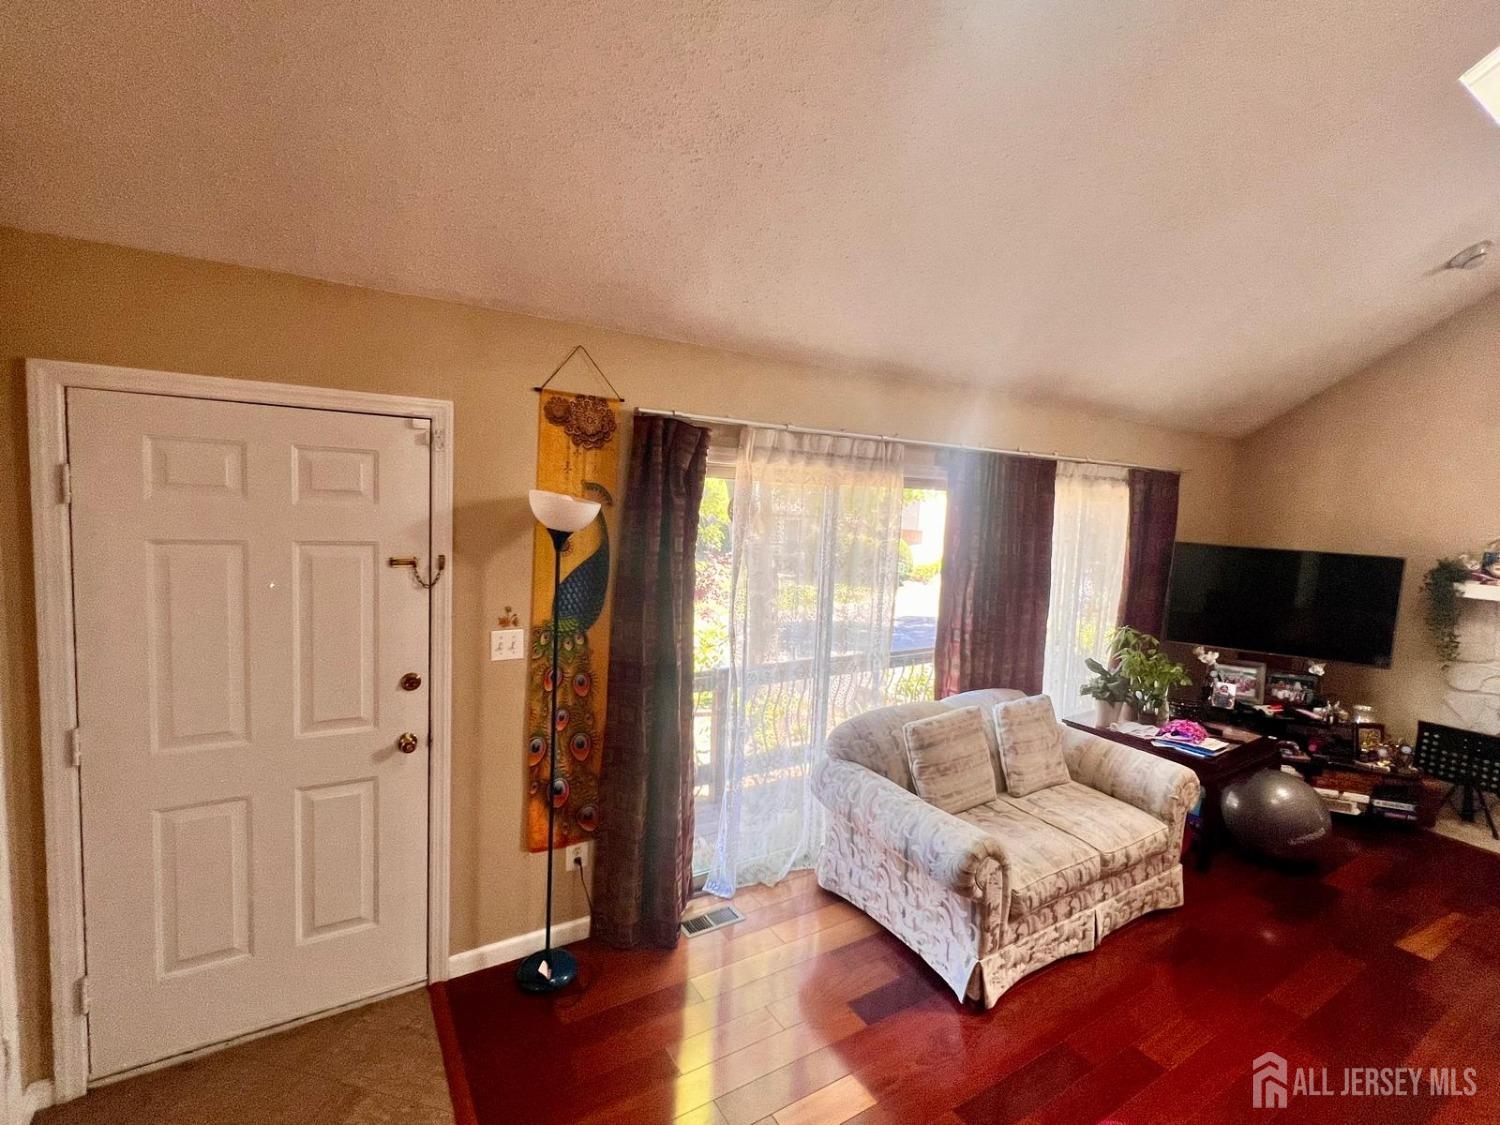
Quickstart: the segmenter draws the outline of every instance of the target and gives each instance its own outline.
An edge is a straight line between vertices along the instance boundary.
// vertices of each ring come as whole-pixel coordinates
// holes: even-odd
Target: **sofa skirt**
[[[1060,958],[1092,950],[1101,938],[1147,912],[1180,906],[1184,900],[1181,863],[1149,875],[1150,866],[1138,865],[1140,878],[1117,890],[1121,881],[1135,878],[1135,871],[1123,872],[1093,887],[1114,892],[1100,901],[1083,901],[1075,911],[1028,932],[1015,934],[982,959],[977,956],[988,935],[1004,928],[1004,917],[992,915],[990,905],[962,896],[935,881],[905,856],[883,851],[877,840],[845,820],[831,817],[826,841],[817,861],[816,874],[819,885],[854,904],[908,946],[940,976],[959,1000],[974,999],[991,1008],[1016,981]]]
[[[1107,899],[1001,948],[976,963],[965,996],[980,1001],[985,1008],[993,1007],[1004,993],[1023,977],[1063,957],[1091,951],[1106,935],[1151,911],[1179,907],[1184,901],[1182,866],[1178,863],[1158,874],[1133,885]]]

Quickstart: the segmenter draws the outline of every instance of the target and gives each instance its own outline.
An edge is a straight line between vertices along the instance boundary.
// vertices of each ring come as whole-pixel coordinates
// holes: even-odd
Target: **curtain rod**
[[[1129,469],[1144,469],[1169,472],[1183,475],[1187,470],[1067,455],[1055,452],[1042,452],[932,441],[902,437],[897,435],[872,434],[855,431],[807,427],[784,423],[770,423],[757,420],[708,415],[676,410],[638,407],[636,413],[676,418],[713,425],[749,426],[783,430],[789,432],[829,436],[859,438],[899,442],[903,444],[931,448],[990,453]]]

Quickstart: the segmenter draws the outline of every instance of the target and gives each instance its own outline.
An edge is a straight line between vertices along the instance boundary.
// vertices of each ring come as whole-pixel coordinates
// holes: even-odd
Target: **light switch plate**
[[[496,661],[521,659],[524,655],[525,639],[525,629],[498,629],[491,632],[490,660]]]

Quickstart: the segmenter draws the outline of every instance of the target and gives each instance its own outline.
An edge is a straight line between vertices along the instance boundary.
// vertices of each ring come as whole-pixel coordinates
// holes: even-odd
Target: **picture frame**
[[[1312,705],[1318,700],[1320,682],[1319,678],[1310,674],[1286,672],[1270,672],[1266,678],[1266,702],[1279,702],[1289,707],[1304,707]]]
[[[1214,666],[1211,676],[1214,681],[1231,683],[1235,688],[1235,701],[1258,705],[1264,702],[1267,670],[1266,663],[1241,661],[1235,662],[1221,661]]]
[[[1360,723],[1355,725],[1355,738],[1357,750],[1361,753],[1372,752],[1385,741],[1385,728],[1383,723]]]
[[[1236,698],[1236,688],[1235,684],[1226,680],[1215,680],[1211,682],[1210,699],[1210,706],[1221,709],[1230,710],[1234,709]]]

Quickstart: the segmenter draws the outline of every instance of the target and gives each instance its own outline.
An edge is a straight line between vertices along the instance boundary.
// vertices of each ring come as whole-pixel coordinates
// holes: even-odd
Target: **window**
[[[774,526],[760,531],[778,541],[773,572],[757,557],[752,596],[762,600],[740,609],[739,634],[754,650],[741,653],[743,682],[732,692],[730,648],[733,586],[737,433],[716,433],[700,511],[695,599],[694,751],[696,764],[694,874],[706,874],[715,851],[729,776],[730,745],[736,730],[753,761],[740,760],[739,784],[765,788],[805,784],[807,751],[834,723],[873,706],[933,697],[933,666],[946,494],[928,450],[910,451],[915,468],[900,496],[899,527],[892,563],[878,571],[891,584],[875,598],[890,629],[890,652],[873,690],[864,671],[870,641],[867,635],[870,592],[863,557],[892,547],[889,531],[881,534],[882,543],[862,543],[872,527],[885,526],[868,507],[877,500],[866,485],[778,487],[762,499],[761,518]],[[762,603],[770,597],[779,603],[769,614]],[[737,697],[742,714],[730,713]]]
[[[907,477],[902,517],[902,538],[898,550],[898,568],[887,697],[891,703],[934,698],[933,653],[936,635],[947,496],[946,489],[931,481]]]
[[[1059,462],[1055,488],[1054,523],[1043,691],[1052,698],[1058,718],[1064,718],[1086,709],[1079,690],[1089,675],[1085,659],[1102,660],[1107,653],[1107,636],[1117,623],[1121,602],[1129,521],[1129,485],[1125,469],[1072,462]]]
[[[825,483],[817,466],[801,484],[772,476],[754,496],[759,538],[775,540],[775,549],[740,562],[755,573],[741,579],[744,598],[733,630],[736,502],[739,430],[716,431],[699,515],[694,630],[695,876],[705,876],[714,860],[728,786],[744,792],[749,803],[762,802],[777,787],[803,793],[817,744],[832,724],[871,707],[934,697],[934,659],[947,503],[946,478],[929,447],[906,447],[900,472],[899,523],[883,523],[866,511],[871,487]],[[1121,605],[1129,511],[1128,477],[1123,469],[1060,461],[1056,483],[1045,684],[1060,718],[1083,710],[1079,688],[1088,674],[1083,660],[1102,657]],[[890,650],[873,690],[862,670],[871,599],[889,611]],[[854,558],[878,545],[860,540],[874,527],[897,529],[886,594],[871,591],[868,568]],[[735,672],[729,646],[736,635],[743,649]],[[741,750],[733,773],[730,749],[736,737]],[[750,821],[773,816],[758,805]],[[886,544],[893,531],[874,536]]]
[[[695,816],[693,866],[695,877],[706,873],[713,850],[724,783],[723,741],[727,733],[726,707],[729,696],[729,620],[732,556],[732,526],[733,466],[711,461],[700,506],[696,561],[694,636],[694,685]]]

